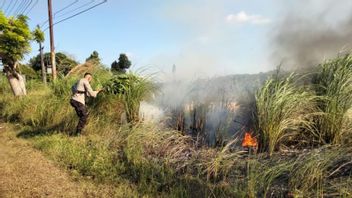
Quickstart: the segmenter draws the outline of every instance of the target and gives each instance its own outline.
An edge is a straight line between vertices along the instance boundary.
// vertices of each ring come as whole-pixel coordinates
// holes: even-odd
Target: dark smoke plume
[[[301,16],[298,14],[288,14],[279,24],[275,29],[273,34],[274,36],[274,48],[273,59],[276,65],[281,62],[286,69],[292,69],[296,68],[300,69],[315,66],[327,59],[335,57],[341,54],[348,53],[352,47],[352,15],[344,19],[340,20],[335,19],[333,15],[331,15],[328,21],[326,17],[326,11],[319,14],[311,16]]]

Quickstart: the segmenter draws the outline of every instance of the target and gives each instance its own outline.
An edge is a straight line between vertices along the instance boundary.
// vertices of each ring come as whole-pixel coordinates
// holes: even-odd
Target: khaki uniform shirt
[[[72,99],[81,103],[85,105],[85,99],[86,95],[90,97],[96,97],[98,93],[98,91],[93,91],[93,90],[90,85],[88,80],[84,78],[81,78],[77,83],[76,87],[77,91],[82,92],[86,92],[84,93],[75,93],[72,97]]]

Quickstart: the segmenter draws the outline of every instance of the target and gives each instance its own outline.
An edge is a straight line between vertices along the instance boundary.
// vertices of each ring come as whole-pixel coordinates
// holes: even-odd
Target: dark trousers
[[[87,122],[88,114],[86,106],[79,102],[75,100],[71,99],[70,102],[71,106],[73,106],[79,118],[79,120],[76,131],[77,134],[81,133],[82,130],[85,126]]]

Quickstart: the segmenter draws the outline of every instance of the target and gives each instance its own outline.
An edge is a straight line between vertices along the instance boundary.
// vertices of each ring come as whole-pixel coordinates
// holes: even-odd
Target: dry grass
[[[80,76],[85,73],[87,72],[92,73],[93,73],[97,70],[96,65],[89,63],[91,62],[87,62],[83,64],[80,64],[71,69],[72,70],[68,72],[66,76],[68,77],[69,76]]]
[[[236,163],[240,163],[241,160],[243,160],[243,156],[247,153],[244,151],[231,151],[231,147],[239,141],[235,139],[231,141],[226,145],[220,151],[216,152],[216,156],[214,156],[208,164],[207,167],[207,178],[208,180],[213,179],[217,179],[220,177],[225,180],[229,173],[234,167]]]

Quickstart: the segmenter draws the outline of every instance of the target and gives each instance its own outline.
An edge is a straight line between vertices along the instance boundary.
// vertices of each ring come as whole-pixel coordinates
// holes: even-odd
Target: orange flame
[[[246,132],[242,144],[243,147],[257,147],[257,140],[254,136],[253,138],[249,132]]]

